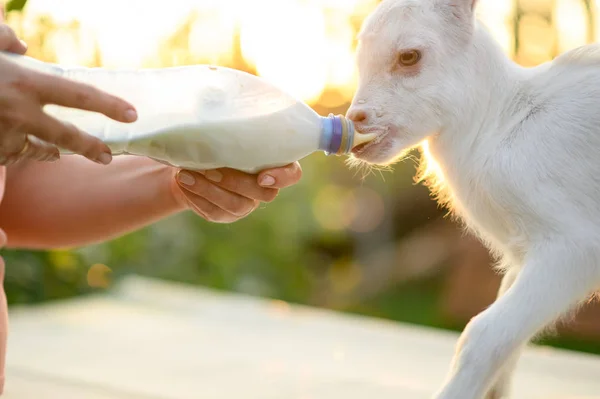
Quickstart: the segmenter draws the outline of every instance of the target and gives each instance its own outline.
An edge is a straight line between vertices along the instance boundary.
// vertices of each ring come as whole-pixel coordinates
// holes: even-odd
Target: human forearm
[[[81,246],[113,238],[145,226],[186,208],[174,194],[174,169],[145,158],[120,156],[107,166],[97,165],[79,156],[67,156],[55,163],[28,162],[8,168],[6,194],[0,208],[0,226],[8,234],[8,247],[44,249],[49,248]]]

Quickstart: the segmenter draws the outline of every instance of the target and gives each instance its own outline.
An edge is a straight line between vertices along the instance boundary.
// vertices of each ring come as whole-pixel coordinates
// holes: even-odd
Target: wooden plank
[[[111,294],[30,308],[12,309],[8,364],[7,398],[50,398],[62,389],[90,389],[83,397],[88,398],[110,392],[131,398],[174,399],[202,398],[213,399],[279,399],[283,398],[312,399],[394,398],[413,399],[429,398],[444,378],[457,336],[449,333],[377,320],[215,292],[139,278],[131,278],[122,282]],[[600,358],[547,349],[527,350],[519,368],[514,399],[600,398]],[[35,382],[44,392],[43,396],[20,394],[29,381]]]

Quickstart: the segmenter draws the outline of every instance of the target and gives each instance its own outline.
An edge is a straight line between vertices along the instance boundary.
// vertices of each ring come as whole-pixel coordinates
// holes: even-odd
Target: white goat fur
[[[524,68],[511,61],[477,20],[475,14],[476,0],[384,0],[363,24],[358,50],[359,86],[348,114],[361,132],[378,132],[378,139],[355,153],[355,157],[370,164],[387,165],[400,158],[407,149],[426,143],[425,161],[434,164],[434,184],[455,214],[499,257],[505,275],[497,301],[469,322],[460,338],[448,378],[434,398],[441,399],[496,399],[508,396],[511,375],[521,350],[534,335],[574,308],[600,287],[600,45],[590,45],[565,53],[554,60],[534,68]],[[415,68],[406,69],[398,63],[398,53],[408,49],[419,49],[423,56]]]

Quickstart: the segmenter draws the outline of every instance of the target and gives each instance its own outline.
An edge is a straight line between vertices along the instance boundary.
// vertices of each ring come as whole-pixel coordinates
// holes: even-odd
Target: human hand
[[[112,119],[122,122],[133,122],[138,118],[133,106],[123,100],[88,85],[63,78],[30,70],[17,65],[5,57],[0,56],[0,166],[13,163],[20,159],[47,160],[55,160],[59,158],[58,146],[102,164],[108,164],[112,161],[111,149],[100,140],[81,131],[71,124],[60,121],[45,113],[42,108],[47,104],[51,104],[101,113]],[[26,45],[17,38],[13,30],[3,23],[0,17],[0,51],[24,54],[27,49]]]
[[[178,171],[176,178],[176,196],[181,203],[208,221],[219,223],[231,223],[243,218],[257,209],[261,202],[270,202],[274,200],[280,189],[296,184],[301,179],[302,171],[298,162],[286,166],[263,171],[257,175],[252,175],[230,169],[222,169],[207,171],[202,173],[183,170]]]

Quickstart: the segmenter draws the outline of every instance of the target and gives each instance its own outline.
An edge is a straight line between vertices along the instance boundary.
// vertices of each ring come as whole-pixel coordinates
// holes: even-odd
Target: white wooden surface
[[[12,309],[5,399],[197,399],[392,399],[412,399],[429,398],[444,378],[457,335],[394,323],[293,306],[277,302],[224,294],[140,278],[132,277],[120,283],[110,294],[35,307]],[[514,398],[551,399],[583,399],[600,398],[600,358],[544,349],[529,350],[520,363]]]

